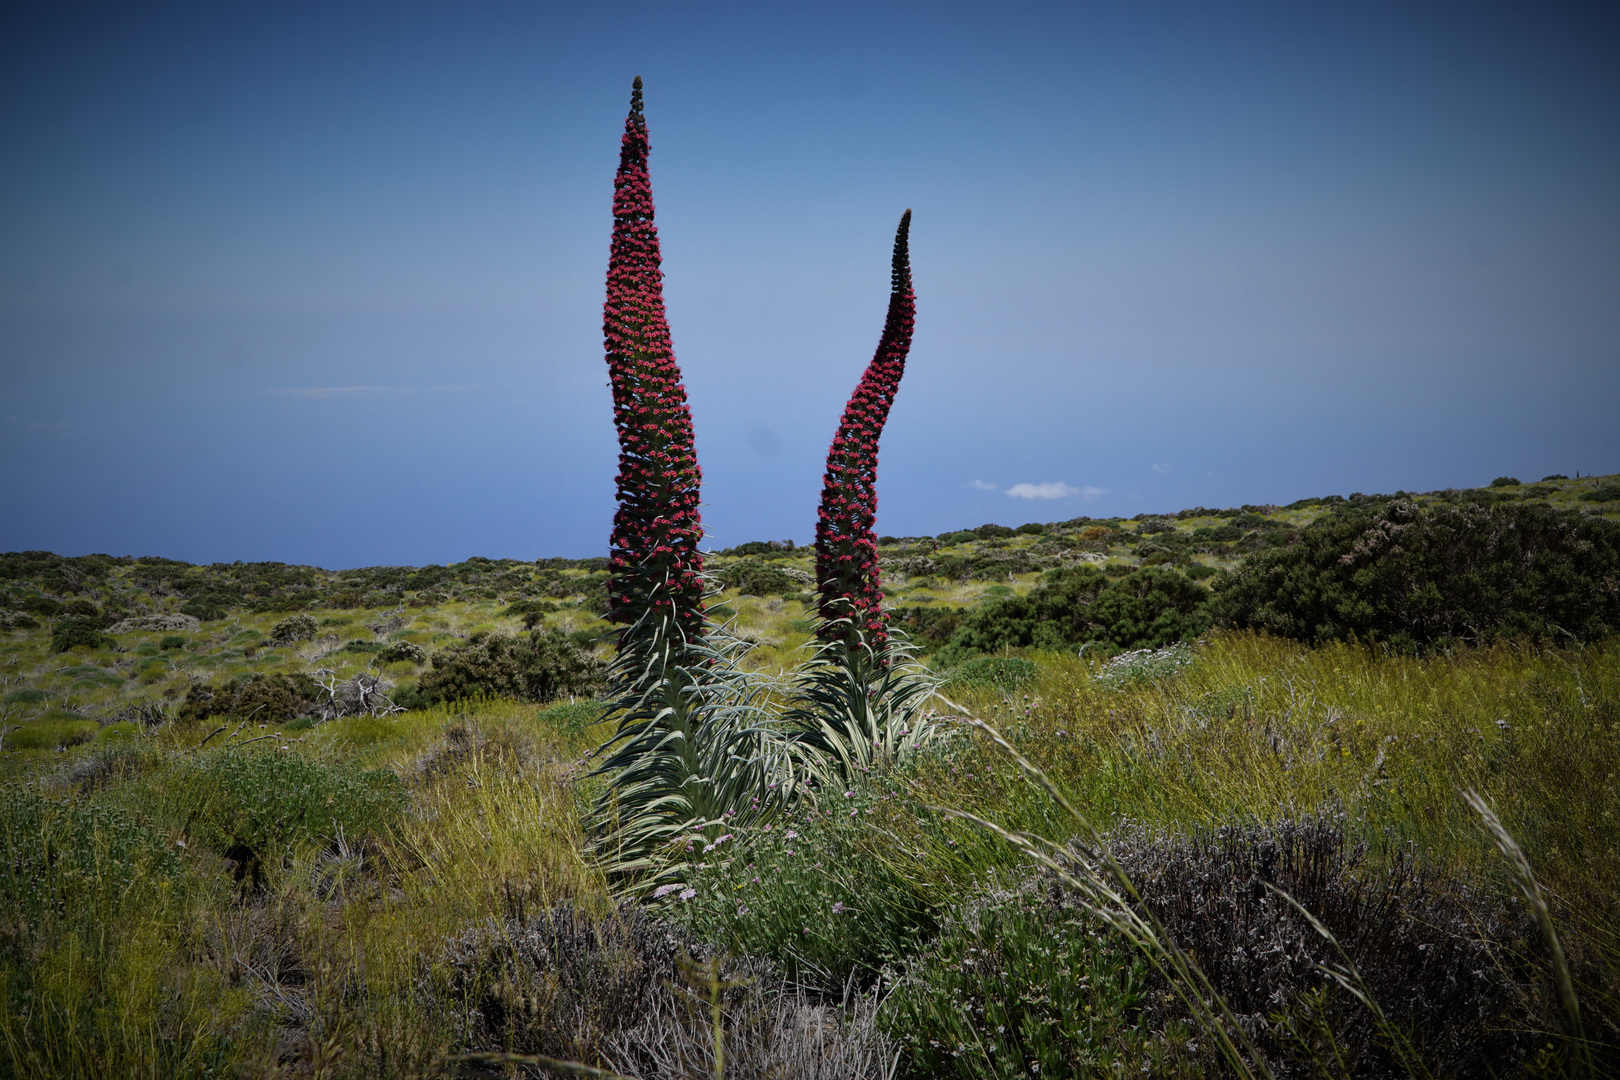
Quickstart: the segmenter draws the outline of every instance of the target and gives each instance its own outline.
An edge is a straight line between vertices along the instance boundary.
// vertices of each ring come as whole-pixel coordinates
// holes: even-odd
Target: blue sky
[[[631,77],[644,75],[671,328],[692,399],[711,545],[812,535],[824,452],[881,329],[894,223],[911,206],[918,334],[882,447],[879,530],[892,534],[1344,494],[1481,485],[1498,475],[1620,471],[1620,19],[1602,8],[1370,5],[219,4],[6,6],[0,21],[0,548],[360,565],[604,553],[617,457],[600,335],[612,178]]]

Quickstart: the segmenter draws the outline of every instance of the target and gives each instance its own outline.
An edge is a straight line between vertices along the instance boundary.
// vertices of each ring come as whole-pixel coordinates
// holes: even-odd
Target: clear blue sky
[[[882,326],[892,231],[911,206],[918,335],[882,447],[879,530],[903,536],[977,525],[1293,500],[1310,495],[1483,485],[1495,476],[1620,471],[1620,22],[1612,6],[1112,4],[210,4],[87,6],[7,4],[0,37],[0,547],[344,566],[605,553],[617,457],[600,335],[613,169],[632,76],[644,75],[671,326],[693,405],[711,545],[812,535],[824,451]]]

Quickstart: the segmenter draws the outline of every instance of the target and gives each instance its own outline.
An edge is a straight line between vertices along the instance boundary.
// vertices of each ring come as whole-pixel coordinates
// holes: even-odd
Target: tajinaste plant
[[[885,623],[875,535],[877,449],[882,431],[899,385],[912,336],[915,310],[908,251],[910,210],[901,217],[894,244],[890,304],[879,347],[850,400],[829,453],[818,522],[816,547],[820,618],[815,655],[799,672],[796,700],[785,716],[801,748],[810,752],[805,761],[806,777],[823,786],[908,758],[934,737],[936,728],[923,709],[938,688],[925,670],[912,661],[912,651],[903,638],[891,641]]]
[[[890,301],[885,325],[878,349],[845,409],[828,456],[816,534],[816,566],[821,621],[817,636],[825,643],[840,641],[854,647],[866,646],[881,657],[887,638],[875,535],[877,451],[881,434],[900,382],[912,338],[915,310],[909,259],[908,238],[911,210],[902,215],[894,242]]]
[[[620,449],[616,512],[610,546],[609,619],[626,626],[625,638],[639,625],[675,640],[696,641],[703,631],[703,593],[699,503],[701,478],[685,390],[673,352],[663,301],[661,260],[648,167],[649,140],[643,113],[642,79],[635,78],[614,188],[614,219],[604,312],[604,336]]]

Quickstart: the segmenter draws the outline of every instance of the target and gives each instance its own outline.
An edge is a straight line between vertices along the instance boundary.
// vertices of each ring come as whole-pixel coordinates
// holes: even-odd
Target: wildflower
[[[784,833],[784,837],[787,839],[795,839],[799,837],[799,834],[793,829],[789,828]]]
[[[842,914],[844,910],[844,904],[841,902],[835,902],[832,906],[832,910],[833,914]]]
[[[736,913],[738,916],[742,916],[746,914],[748,910],[747,904],[739,904]]]
[[[818,607],[822,620],[818,634],[824,641],[862,641],[879,650],[887,640],[875,535],[877,449],[880,437],[901,379],[912,336],[915,308],[910,271],[908,242],[910,210],[901,219],[894,242],[889,310],[876,353],[848,403],[828,456],[816,533],[816,574],[820,596]]]
[[[846,790],[844,793],[844,797],[848,798],[852,798],[855,796],[855,792],[852,790]]]
[[[696,894],[695,888],[690,888],[690,887],[683,890],[679,895],[679,899],[682,901],[687,901],[692,899]]]
[[[654,898],[662,898],[670,893],[682,888],[684,883],[675,883],[673,884],[666,884],[658,887],[653,894]]]
[[[636,77],[621,146],[621,158],[614,186],[612,236],[603,329],[620,449],[616,512],[610,544],[609,619],[628,626],[650,610],[666,611],[690,641],[702,627],[702,557],[697,545],[703,534],[699,510],[701,480],[684,386],[672,348],[662,293],[661,257],[647,163],[649,145],[644,117],[641,78]]]

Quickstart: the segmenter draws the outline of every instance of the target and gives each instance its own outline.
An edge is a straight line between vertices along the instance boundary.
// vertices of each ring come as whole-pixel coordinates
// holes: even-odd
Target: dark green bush
[[[345,652],[365,654],[374,654],[382,652],[384,648],[382,644],[375,641],[370,641],[355,639],[346,643],[343,648]]]
[[[278,673],[256,673],[245,678],[234,679],[217,690],[211,684],[196,684],[189,689],[180,714],[184,719],[204,719],[215,716],[231,716],[263,723],[280,724],[313,713],[326,692],[311,676],[301,673]]]
[[[953,545],[967,542],[978,539],[978,534],[972,530],[949,532],[940,534],[937,539],[941,545]]]
[[[420,664],[425,660],[426,656],[422,647],[414,642],[403,641],[394,643],[383,649],[377,656],[378,662],[385,664],[406,661]]]
[[[1566,475],[1560,474],[1551,474],[1542,478],[1542,482],[1559,481],[1567,480],[1569,479]]]
[[[51,695],[49,691],[38,688],[23,688],[7,692],[2,700],[7,704],[38,704],[48,699]]]
[[[166,651],[185,648],[186,640],[183,636],[177,635],[166,635],[159,641],[158,645],[160,649]]]
[[[290,617],[276,624],[271,631],[271,640],[278,645],[289,645],[298,641],[312,639],[319,630],[319,625],[313,617],[306,614],[298,614]]]
[[[1500,476],[1491,480],[1490,487],[1495,488],[1510,486],[1519,486],[1520,482],[1517,478],[1506,476]]]
[[[1032,522],[1024,524],[1018,527],[1016,531],[1018,534],[1033,535],[1042,535],[1048,530],[1045,524]]]
[[[62,609],[63,614],[71,616],[101,620],[104,613],[91,601],[81,598],[68,602]]]
[[[521,619],[526,629],[532,630],[542,622],[545,615],[552,614],[559,610],[559,605],[549,600],[526,599],[510,603],[501,613],[504,617]]]
[[[24,598],[21,607],[32,614],[47,618],[55,617],[62,609],[61,603],[49,597],[34,595]]]
[[[1213,610],[1224,623],[1315,643],[1336,640],[1380,641],[1405,651],[1453,641],[1480,645],[1504,637],[1589,641],[1620,630],[1620,524],[1535,503],[1513,501],[1485,506],[1467,501],[1426,510],[1407,500],[1396,500],[1383,507],[1355,508],[1320,519],[1301,531],[1300,543],[1256,554],[1223,581]]]
[[[52,653],[63,653],[79,647],[98,648],[115,644],[114,640],[103,633],[102,619],[73,616],[67,616],[58,620],[52,628],[51,649]]]
[[[928,605],[893,608],[888,614],[890,628],[904,632],[914,643],[926,649],[936,648],[946,644],[961,624],[966,613],[963,609]],[[806,630],[814,629],[810,625]]]
[[[768,596],[794,592],[799,588],[799,583],[781,568],[751,560],[743,560],[726,567],[715,575],[727,589],[738,589],[742,595]]]
[[[1594,488],[1581,494],[1580,499],[1584,501],[1595,502],[1603,502],[1620,501],[1620,484],[1612,483],[1607,483]]]
[[[1015,534],[1014,530],[1008,527],[992,523],[986,523],[971,531],[980,539],[992,539],[1009,537]]]
[[[960,651],[976,650],[988,653],[1019,647],[1067,649],[1092,640],[1123,649],[1146,647],[1154,648],[1195,637],[1209,627],[1208,590],[1173,569],[1141,568],[1114,579],[1092,566],[1049,570],[1042,584],[1025,596],[996,600],[970,612],[950,641],[953,648]]]
[[[542,704],[564,695],[593,695],[603,688],[604,668],[599,660],[577,647],[566,635],[555,631],[536,631],[521,639],[502,634],[480,633],[433,656],[431,669],[423,673],[417,685],[417,701],[424,704],[483,696],[513,698]]]

